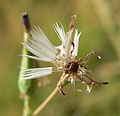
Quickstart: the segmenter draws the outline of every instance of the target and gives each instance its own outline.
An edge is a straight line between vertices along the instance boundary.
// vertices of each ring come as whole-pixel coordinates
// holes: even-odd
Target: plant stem
[[[21,63],[21,65],[19,77],[18,84],[21,95],[25,96],[21,99],[24,99],[24,105],[23,112],[23,116],[31,116],[30,103],[29,89],[31,85],[31,80],[27,80],[19,81],[21,79],[25,78],[24,75],[24,69],[28,69],[33,67],[34,65],[34,64],[33,60],[26,57],[22,56]],[[31,36],[30,34],[30,30],[31,30],[29,18],[27,13],[24,13],[22,16],[22,21],[24,28],[24,43],[26,43]],[[22,54],[27,55],[31,55],[31,54],[24,46],[23,49]]]
[[[27,94],[26,96],[25,94],[24,103],[23,116],[31,116],[30,103],[30,98]]]
[[[37,116],[39,112],[40,113],[46,106],[52,99],[58,92],[58,88],[56,87],[53,91],[43,103],[33,112],[33,116]]]
[[[46,106],[53,98],[58,92],[59,90],[58,89],[58,85],[59,87],[60,83],[64,83],[64,82],[68,77],[67,75],[66,78],[64,72],[63,74],[58,82],[57,86],[56,87],[53,91],[41,105],[33,112],[33,116],[37,116]]]

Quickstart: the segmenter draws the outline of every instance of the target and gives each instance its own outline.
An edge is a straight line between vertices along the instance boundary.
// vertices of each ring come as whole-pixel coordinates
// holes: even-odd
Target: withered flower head
[[[58,89],[61,94],[65,95],[61,88],[65,80],[71,81],[71,83],[73,87],[76,91],[88,93],[90,93],[91,90],[94,85],[104,85],[109,83],[107,82],[101,82],[94,80],[93,75],[85,66],[89,58],[92,54],[94,54],[99,58],[97,59],[101,59],[101,58],[97,53],[96,51],[93,51],[88,54],[83,62],[82,63],[82,58],[78,59],[80,60],[76,60],[76,57],[78,53],[79,41],[79,37],[80,39],[81,31],[79,34],[77,29],[75,29],[75,33],[73,36],[74,28],[74,22],[76,18],[76,15],[74,15],[70,24],[69,31],[70,32],[65,33],[62,23],[61,26],[61,28],[57,23],[54,25],[54,29],[62,43],[60,46],[54,47],[43,32],[39,27],[35,27],[31,32],[31,37],[28,41],[27,43],[22,43],[29,51],[35,55],[36,56],[32,56],[26,55],[28,57],[36,60],[48,62],[51,62],[55,67],[38,68],[26,69],[24,70],[26,78],[25,78],[21,80],[27,79],[31,79],[38,78],[54,73],[52,72],[57,72],[62,71],[63,73],[57,86],[58,86]],[[76,89],[75,86],[75,81],[79,81],[86,84],[87,88],[86,90]]]

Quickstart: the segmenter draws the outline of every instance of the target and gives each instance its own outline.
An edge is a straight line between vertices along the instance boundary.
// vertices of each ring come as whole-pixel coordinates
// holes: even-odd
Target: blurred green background
[[[102,56],[102,60],[99,61],[94,55],[90,58],[88,64],[90,69],[94,74],[96,79],[102,81],[107,81],[111,84],[104,86],[95,86],[90,94],[84,94],[75,92],[69,83],[64,89],[65,93],[66,93],[66,97],[64,97],[58,93],[56,96],[41,113],[40,116],[49,116],[47,115],[56,116],[120,116],[120,4],[120,0],[1,0],[0,3],[0,116],[22,116],[23,102],[18,95],[20,95],[17,84],[19,69],[21,58],[18,54],[21,54],[22,48],[21,41],[23,41],[23,32],[24,34],[23,26],[21,20],[21,15],[23,12],[27,12],[30,18],[31,25],[39,25],[54,45],[59,45],[60,42],[57,36],[52,27],[54,23],[61,21],[64,26],[66,31],[68,31],[68,27],[71,20],[71,16],[75,14],[77,15],[77,19],[75,23],[75,28],[79,28],[79,32],[82,31],[80,42],[79,56],[84,58],[90,51],[95,50]],[[44,101],[47,96],[51,93],[60,77],[60,74],[54,74],[49,76],[50,84],[46,86],[43,86],[40,88],[37,87],[37,82],[35,86],[34,84],[34,89],[31,94],[31,106],[32,110],[33,110]],[[85,88],[79,83],[77,83],[77,87]],[[45,64],[41,63],[41,67],[44,67]]]

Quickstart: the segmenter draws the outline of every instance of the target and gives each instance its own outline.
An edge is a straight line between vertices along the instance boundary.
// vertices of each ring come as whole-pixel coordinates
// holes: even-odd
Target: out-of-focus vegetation
[[[21,22],[21,14],[26,11],[29,15],[32,25],[39,25],[54,45],[61,44],[57,36],[52,27],[55,22],[61,21],[64,26],[66,31],[68,31],[68,27],[71,19],[70,17],[75,14],[77,15],[77,19],[75,23],[75,28],[77,28],[83,32],[80,41],[79,57],[85,58],[86,54],[92,50],[96,50],[102,56],[102,60],[100,61],[94,56],[91,57],[88,64],[90,70],[92,70],[97,80],[106,81],[110,82],[110,84],[105,86],[95,86],[90,94],[84,94],[75,92],[69,83],[64,89],[67,95],[64,97],[59,94],[55,97],[41,113],[41,116],[49,116],[47,115],[56,116],[116,116],[120,116],[120,53],[120,1],[118,0],[35,0],[21,0],[17,1],[13,0],[1,0],[0,3],[0,116],[22,116],[23,103],[19,97],[19,93],[17,83],[20,63],[21,57],[17,54],[21,54],[22,47],[21,42],[23,39],[23,26]],[[35,80],[33,88],[31,92],[31,107],[33,111],[43,100],[51,93],[60,77],[60,74],[54,74],[48,77],[50,80],[50,84],[46,86],[43,86],[40,88],[37,87],[37,83]],[[48,64],[41,63],[41,68]],[[77,87],[82,87],[78,82]]]

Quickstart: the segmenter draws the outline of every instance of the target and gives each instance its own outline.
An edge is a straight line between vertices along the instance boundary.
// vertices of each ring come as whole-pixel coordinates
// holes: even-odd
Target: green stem
[[[23,116],[31,116],[30,103],[30,97],[27,95],[25,95],[24,101],[24,105]]]
[[[31,116],[30,105],[30,98],[28,94],[29,93],[29,89],[31,85],[31,80],[27,80],[19,81],[21,79],[25,78],[24,75],[24,69],[32,68],[34,65],[33,60],[26,57],[22,56],[21,63],[21,65],[19,77],[18,84],[20,92],[24,97],[24,105],[23,112],[23,116]],[[31,36],[30,33],[30,28],[31,30],[30,25],[29,18],[27,14],[25,12],[22,16],[22,19],[24,27],[24,43],[26,43]],[[23,49],[22,54],[25,55],[31,55],[31,54],[24,46]]]

